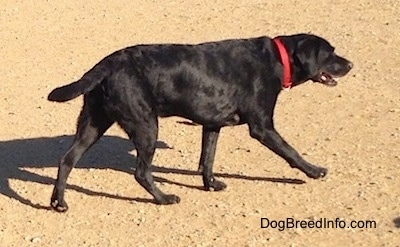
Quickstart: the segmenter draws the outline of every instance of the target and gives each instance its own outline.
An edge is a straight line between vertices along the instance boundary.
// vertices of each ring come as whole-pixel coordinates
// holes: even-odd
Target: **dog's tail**
[[[84,94],[91,91],[107,77],[110,73],[109,67],[104,65],[104,60],[95,65],[94,67],[84,74],[82,78],[77,81],[67,85],[54,89],[48,96],[48,101],[64,102],[75,98],[82,94]]]

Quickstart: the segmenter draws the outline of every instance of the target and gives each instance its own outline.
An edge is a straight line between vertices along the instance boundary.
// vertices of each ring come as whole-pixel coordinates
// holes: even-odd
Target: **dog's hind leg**
[[[135,172],[135,179],[143,188],[153,196],[157,204],[172,204],[179,203],[180,199],[178,196],[170,194],[165,194],[155,185],[153,177],[151,173],[151,166],[155,151],[158,133],[158,123],[157,116],[153,115],[149,112],[141,111],[141,114],[132,114],[132,115],[125,113],[122,119],[118,122],[128,135],[134,144],[137,152],[137,164]]]
[[[203,183],[206,190],[213,190],[218,191],[222,190],[226,188],[226,184],[214,178],[213,170],[213,166],[215,155],[218,137],[219,136],[220,128],[214,129],[210,129],[203,126],[202,137],[202,145],[200,161],[198,170],[202,173]]]
[[[66,186],[67,179],[72,169],[85,152],[96,142],[113,123],[113,121],[109,119],[100,105],[90,107],[86,102],[79,117],[76,135],[75,134],[75,139],[71,147],[61,160],[59,166],[57,178],[51,198],[51,207],[58,212],[64,212],[68,210],[68,206],[64,199],[64,195]]]

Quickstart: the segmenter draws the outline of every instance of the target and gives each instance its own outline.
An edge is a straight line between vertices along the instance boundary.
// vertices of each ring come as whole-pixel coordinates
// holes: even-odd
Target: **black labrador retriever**
[[[189,119],[203,126],[201,155],[199,165],[205,189],[218,191],[227,187],[224,183],[214,178],[212,169],[218,137],[221,127],[244,124],[249,125],[250,135],[287,161],[291,167],[299,169],[311,178],[319,178],[326,175],[327,169],[313,165],[304,160],[274,129],[273,114],[277,98],[282,89],[296,86],[309,80],[331,86],[337,85],[336,78],[342,77],[350,71],[353,66],[351,62],[335,54],[333,46],[323,38],[309,34],[299,34],[290,36],[280,36],[273,39],[266,37],[228,40],[191,45],[169,44],[147,45],[138,45],[119,50],[106,57],[86,73],[80,80],[53,90],[47,98],[51,101],[64,102],[84,94],[84,105],[79,117],[76,135],[72,146],[62,159],[59,166],[57,179],[51,199],[51,207],[62,213],[68,209],[64,196],[67,178],[74,166],[85,152],[95,143],[115,121],[126,131],[137,151],[137,167],[135,171],[135,178],[155,199],[158,204],[174,204],[181,200],[176,195],[166,194],[159,190],[155,184],[151,172],[151,168],[158,132],[158,117],[177,116]]]

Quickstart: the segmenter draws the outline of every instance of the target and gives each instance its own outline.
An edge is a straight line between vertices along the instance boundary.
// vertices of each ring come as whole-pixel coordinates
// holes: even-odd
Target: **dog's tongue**
[[[336,86],[337,84],[337,80],[336,80],[330,75],[326,73],[322,72],[323,73],[320,73],[318,80],[321,83],[328,86]]]

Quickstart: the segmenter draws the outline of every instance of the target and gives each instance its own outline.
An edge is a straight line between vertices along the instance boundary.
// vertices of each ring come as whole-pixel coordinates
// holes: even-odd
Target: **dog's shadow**
[[[11,188],[9,180],[12,179],[49,185],[54,184],[55,180],[54,178],[37,174],[26,169],[27,168],[40,168],[57,167],[59,161],[73,141],[73,136],[60,136],[56,137],[45,137],[30,139],[23,139],[0,141],[0,193],[4,195],[17,200],[23,204],[39,209],[49,209],[49,207],[32,203],[28,198],[24,198]],[[78,163],[75,169],[111,169],[132,174],[136,161],[135,157],[129,153],[134,147],[131,141],[115,136],[103,136],[84,156]],[[280,183],[301,184],[306,183],[302,180],[296,179],[262,177],[255,177],[235,174],[223,173],[216,173],[216,177],[250,180],[256,180]],[[139,202],[153,202],[153,200],[141,198],[131,198],[90,190],[77,185],[68,184],[66,189],[71,189],[88,195],[97,196],[102,196],[115,199],[126,200],[131,200]],[[194,170],[187,170],[163,167],[161,166],[153,166],[153,174],[160,173],[171,173],[194,176],[199,176],[198,172]],[[168,183],[195,189],[203,190],[203,187],[184,184],[177,181],[172,181],[155,175],[155,181],[159,182]],[[157,141],[157,148],[162,149],[171,148],[165,142]],[[192,167],[196,169],[197,165]]]
[[[397,228],[400,228],[400,217],[396,217],[398,218],[393,219],[394,226]]]

